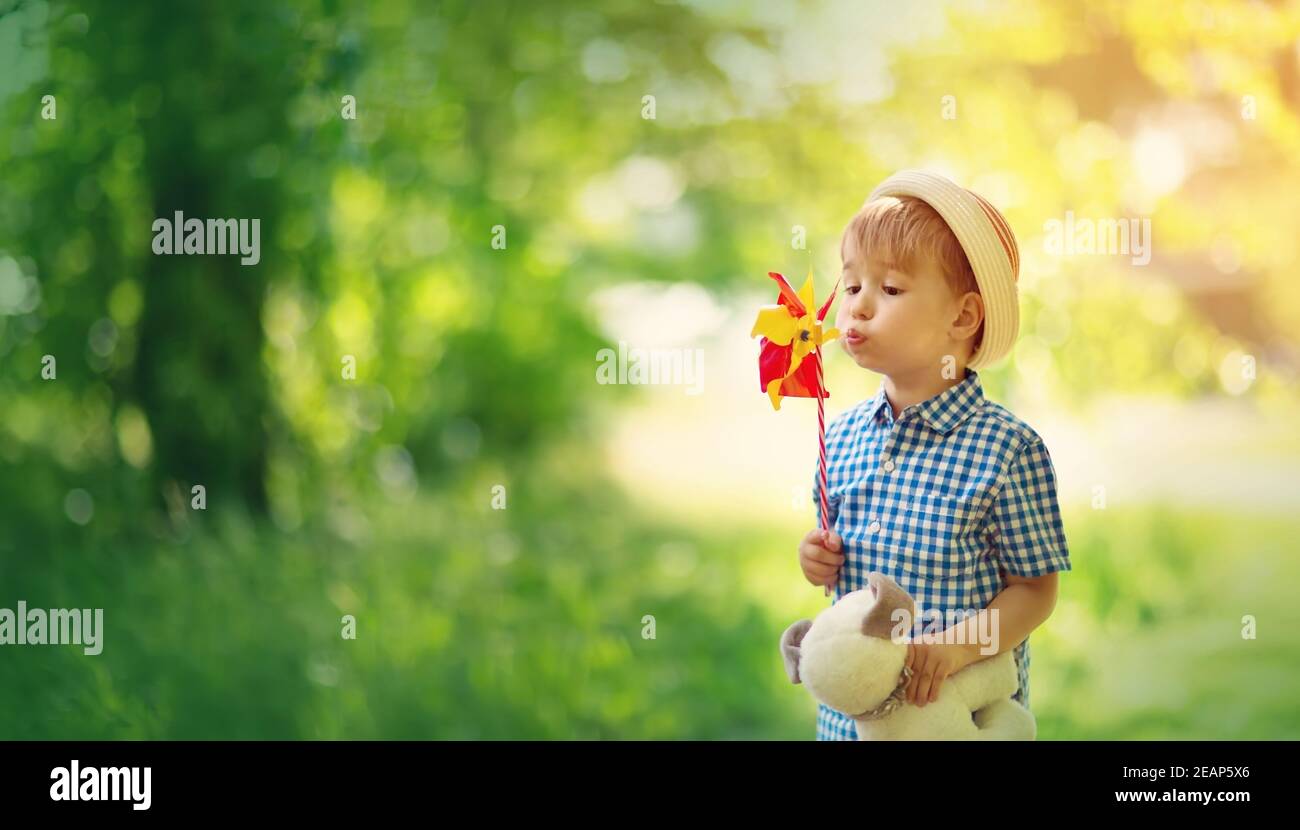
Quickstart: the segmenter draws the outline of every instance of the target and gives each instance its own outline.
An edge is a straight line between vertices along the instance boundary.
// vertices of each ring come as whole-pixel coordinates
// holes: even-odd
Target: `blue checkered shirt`
[[[1032,577],[1071,569],[1058,503],[1054,467],[1040,435],[1004,407],[984,398],[978,372],[968,369],[964,380],[921,403],[905,408],[895,421],[882,384],[878,393],[835,418],[827,430],[828,496],[831,525],[841,537],[845,556],[834,598],[867,587],[866,574],[876,570],[891,577],[915,598],[918,614],[914,633],[936,629],[930,613],[942,613],[941,628],[959,619],[950,613],[983,609],[1006,586],[1005,575]],[[857,737],[851,718],[819,704],[816,735],[819,740],[852,740]],[[1013,698],[1028,706],[1029,639],[1014,648],[1020,686]],[[820,517],[816,470],[811,493]]]

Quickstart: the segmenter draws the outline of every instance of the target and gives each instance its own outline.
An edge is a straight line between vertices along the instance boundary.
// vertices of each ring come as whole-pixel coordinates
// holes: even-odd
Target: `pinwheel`
[[[820,346],[839,337],[836,328],[823,329],[823,321],[835,296],[834,288],[824,305],[818,309],[815,302],[812,272],[797,294],[780,273],[768,272],[779,285],[778,304],[761,307],[750,337],[761,335],[759,361],[760,387],[768,396],[775,410],[779,410],[782,397],[816,397],[818,402],[819,456],[818,474],[821,528],[829,531],[827,493],[824,399],[829,396],[825,389]]]

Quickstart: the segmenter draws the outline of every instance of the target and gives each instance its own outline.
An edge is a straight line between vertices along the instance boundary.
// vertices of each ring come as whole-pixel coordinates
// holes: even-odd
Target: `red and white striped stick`
[[[827,490],[827,473],[824,408],[824,383],[822,371],[822,361],[820,345],[815,350],[818,389],[819,461],[818,469],[819,475],[819,490],[821,529],[826,532],[830,532]],[[828,584],[824,589],[824,596],[831,596],[831,588]]]

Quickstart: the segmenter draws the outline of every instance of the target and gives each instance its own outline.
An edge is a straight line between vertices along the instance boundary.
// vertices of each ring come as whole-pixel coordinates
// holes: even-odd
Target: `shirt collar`
[[[984,397],[978,371],[967,369],[965,379],[923,402],[908,407],[898,416],[901,422],[913,416],[920,418],[939,434],[947,434],[973,413],[982,408]],[[875,397],[867,405],[866,416],[869,422],[878,419],[889,425],[895,422],[883,382]]]

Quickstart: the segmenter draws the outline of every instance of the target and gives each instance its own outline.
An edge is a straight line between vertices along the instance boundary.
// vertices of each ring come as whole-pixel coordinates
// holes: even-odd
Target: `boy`
[[[882,182],[847,226],[842,239],[843,285],[836,322],[843,349],[859,366],[885,376],[877,394],[837,417],[827,431],[828,501],[832,531],[813,530],[800,543],[799,562],[809,583],[835,587],[835,599],[866,586],[868,572],[882,571],[911,593],[918,608],[907,658],[906,702],[920,706],[936,699],[947,677],[975,661],[1014,648],[1020,683],[1014,698],[1028,707],[1029,634],[1046,620],[1056,605],[1058,572],[1071,570],[1056,494],[1055,472],[1039,434],[1005,408],[984,398],[977,370],[998,361],[1011,349],[1018,331],[1018,250],[1014,236],[1000,213],[982,198],[938,175],[905,170]],[[855,740],[853,720],[823,705],[818,710],[818,740]],[[813,501],[819,502],[814,474]]]

